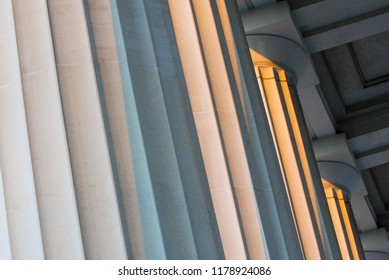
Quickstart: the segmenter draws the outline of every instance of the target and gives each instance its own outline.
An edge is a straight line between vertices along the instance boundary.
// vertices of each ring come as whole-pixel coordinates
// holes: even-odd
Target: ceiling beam
[[[350,19],[343,22],[328,26],[322,29],[303,34],[306,44],[311,53],[322,51],[334,47],[345,44],[389,30],[389,8],[385,8],[383,11],[379,11],[373,15],[370,14]]]
[[[389,162],[389,147],[388,145],[385,149],[369,154],[365,154],[362,156],[356,158],[356,162],[359,169],[363,170],[375,167]]]
[[[360,154],[383,147],[389,145],[389,127],[379,130],[375,131],[356,137],[349,139],[348,142],[350,148],[353,152],[355,154]],[[389,157],[388,160],[389,162]]]

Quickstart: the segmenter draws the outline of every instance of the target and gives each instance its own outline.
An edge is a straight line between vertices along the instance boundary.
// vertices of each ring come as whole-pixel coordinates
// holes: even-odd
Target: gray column
[[[167,0],[163,1],[154,0],[145,2],[145,7],[152,38],[155,46],[155,52],[157,64],[160,71],[159,77],[161,82],[167,114],[175,148],[176,155],[182,181],[198,257],[200,259],[219,259],[224,257],[221,245],[220,234],[216,221],[215,212],[212,202],[203,162],[192,112],[183,74]]]
[[[115,1],[116,7],[112,10],[116,21],[115,28],[119,53],[122,78],[127,87],[124,93],[126,101],[126,113],[128,117],[133,113],[134,108],[137,115],[138,124],[130,123],[130,137],[137,137],[143,140],[144,148],[141,155],[148,169],[148,182],[154,197],[166,255],[167,259],[197,259],[198,257],[195,239],[191,224],[191,219],[185,195],[184,180],[176,150],[181,148],[173,135],[181,133],[173,130],[170,118],[173,111],[167,112],[172,109],[166,96],[179,89],[174,83],[168,84],[164,71],[159,71],[159,66],[166,67],[165,61],[169,61],[169,53],[161,57],[161,48],[169,49],[163,39],[165,24],[159,20],[162,12],[162,7],[160,1],[137,2]]]

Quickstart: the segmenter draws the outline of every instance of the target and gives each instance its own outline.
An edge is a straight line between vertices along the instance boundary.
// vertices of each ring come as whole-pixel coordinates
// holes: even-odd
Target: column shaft
[[[215,216],[215,212],[205,172],[204,164],[202,159],[195,126],[181,65],[168,5],[168,1],[151,0],[145,2],[145,6],[158,69],[159,69],[159,77],[163,94],[170,129],[175,149],[175,152],[185,195],[186,202],[191,223],[192,231],[196,246],[198,259],[219,259],[224,257],[218,228]]]
[[[4,190],[3,186],[1,168],[0,169],[0,226],[1,224],[0,231],[0,260],[11,260],[12,258],[10,241],[8,227],[7,214],[4,195]]]
[[[200,46],[190,1],[178,1],[170,0],[169,5],[178,46],[192,109],[209,184],[214,205],[218,224],[220,231],[224,251],[226,259],[245,259],[246,255],[233,195],[231,189],[231,184],[229,176],[217,121],[212,101],[211,90],[207,79],[207,75]],[[184,18],[182,12],[186,15]]]
[[[67,1],[49,0],[48,3],[60,86],[71,160],[85,254],[87,259],[126,259],[127,257],[118,205],[104,125],[89,41],[83,5],[82,1],[73,0]]]
[[[20,73],[12,5],[11,0],[0,1],[0,94],[0,163],[2,170],[4,194],[6,204],[9,234],[12,252],[13,259],[43,259],[44,257],[34,182],[31,161],[26,122]]]
[[[168,74],[159,69],[161,63],[158,50],[166,47],[160,38],[165,28],[163,21],[156,26],[155,22],[160,17],[161,9],[161,1],[131,2],[119,0],[116,4],[118,9],[117,13],[121,26],[129,26],[121,30],[117,29],[118,34],[122,37],[126,60],[121,61],[127,68],[126,78],[130,83],[130,91],[126,93],[131,98],[128,110],[132,107],[136,107],[141,135],[143,140],[149,175],[157,209],[167,259],[194,259],[198,257],[185,195],[185,190],[176,152],[176,146],[173,135],[180,132],[172,131],[169,116],[167,102],[165,98],[167,90],[175,90],[171,86],[167,89],[164,74]],[[138,38],[133,41],[129,38]],[[167,53],[162,59],[166,59]]]
[[[255,78],[248,46],[242,25],[240,15],[236,5],[235,1],[225,0],[218,0],[217,4],[232,66],[234,75],[242,102],[243,111],[248,130],[249,137],[248,141],[252,144],[252,152],[247,155],[252,157],[256,167],[256,172],[252,174],[258,207],[264,228],[267,245],[271,259],[298,259],[302,258],[299,241],[296,232],[293,218],[290,210],[281,172],[280,171],[271,133],[268,123],[265,109],[261,101],[261,96]]]
[[[261,66],[259,70],[260,77],[259,81],[263,86],[269,113],[269,119],[272,124],[274,132],[274,137],[278,147],[280,163],[283,170],[289,194],[302,244],[307,259],[321,259],[322,253],[317,239],[316,226],[317,226],[313,216],[312,210],[306,198],[309,195],[306,190],[304,174],[300,162],[299,154],[294,142],[293,135],[291,130],[289,116],[287,115],[285,106],[283,102],[283,90],[286,90],[278,80],[280,78],[276,69],[272,66]]]
[[[13,2],[20,66],[31,152],[35,184],[37,196],[45,255],[45,259],[82,259],[84,256],[71,170],[59,91],[55,65],[49,21],[46,1],[40,0],[26,2],[19,0]]]
[[[360,258],[358,250],[356,238],[353,231],[350,218],[348,213],[346,204],[344,198],[343,191],[339,189],[337,190],[336,191],[336,196],[338,201],[338,205],[340,213],[343,219],[344,228],[346,237],[349,243],[351,257],[355,260],[359,260]]]
[[[334,194],[334,190],[330,185],[329,187],[325,186],[326,196],[330,211],[336,234],[339,244],[343,260],[350,260],[349,247],[348,249],[347,239],[345,235],[342,223],[342,217],[340,213],[339,212],[338,204],[335,198]]]
[[[267,251],[262,230],[262,226],[258,212],[253,186],[250,167],[246,155],[246,148],[243,141],[241,129],[236,108],[240,104],[235,104],[231,82],[234,77],[229,77],[227,70],[226,60],[223,53],[210,1],[201,1],[194,0],[193,3],[200,34],[213,95],[215,102],[217,114],[221,129],[222,136],[226,151],[228,162],[228,167],[231,173],[234,190],[236,196],[245,237],[247,244],[249,255],[251,259],[267,259]]]
[[[283,95],[296,144],[303,170],[304,177],[307,187],[308,200],[311,204],[314,212],[314,216],[318,226],[321,242],[325,248],[326,255],[327,259],[340,259],[340,250],[337,243],[334,229],[325,196],[324,190],[319,172],[313,150],[312,143],[308,130],[306,126],[305,119],[297,93],[290,80],[288,83],[285,72],[280,72],[281,83],[283,91]]]

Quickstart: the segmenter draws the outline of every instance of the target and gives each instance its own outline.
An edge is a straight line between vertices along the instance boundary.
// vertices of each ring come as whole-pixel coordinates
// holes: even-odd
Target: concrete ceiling
[[[365,182],[368,193],[367,198],[376,217],[378,226],[385,226],[389,231],[389,52],[389,0],[288,0],[293,20],[300,33],[305,47],[309,51],[320,82],[317,89],[324,107],[337,133],[345,133],[351,150]],[[236,0],[242,14],[255,9],[279,2],[275,0]],[[320,122],[315,122],[315,118],[320,117],[308,112],[313,105],[304,101],[302,105],[306,111],[308,124],[314,130],[320,131]],[[313,138],[318,137],[313,134]]]

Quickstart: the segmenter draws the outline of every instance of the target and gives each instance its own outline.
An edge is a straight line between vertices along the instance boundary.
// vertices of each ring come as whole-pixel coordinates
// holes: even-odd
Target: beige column
[[[0,226],[1,224],[0,231],[0,260],[8,260],[12,259],[12,258],[9,235],[8,227],[7,214],[4,196],[4,192],[2,179],[1,168],[0,169]]]
[[[9,234],[12,252],[13,259],[44,259],[37,204],[31,162],[23,99],[16,39],[12,5],[11,0],[2,0],[0,4],[0,105],[0,163],[2,170],[4,194],[6,205]]]
[[[37,198],[40,212],[40,218],[44,250],[46,259],[83,259],[84,255],[74,190],[61,104],[55,65],[51,34],[46,1],[42,0],[27,1],[15,0],[13,4],[23,89],[26,114]]]
[[[181,1],[169,0],[169,5],[175,33],[186,82],[199,140],[212,197],[225,255],[226,259],[245,259],[246,255],[238,218],[237,211],[232,193],[231,186],[220,134],[213,105],[210,86],[207,79],[207,71],[204,64],[200,42],[200,38],[198,37],[193,13],[190,1],[186,0]]]
[[[286,183],[295,217],[296,223],[305,255],[306,259],[321,259],[323,255],[320,246],[317,233],[315,217],[307,199],[308,193],[304,176],[304,170],[300,164],[301,159],[295,141],[284,99],[284,91],[289,90],[279,82],[285,77],[282,69],[270,62],[264,61],[262,65],[258,65],[257,71],[259,83],[263,89],[263,98],[266,102],[268,109],[269,119],[271,123],[275,140],[277,144],[281,167],[284,173]]]
[[[267,255],[266,244],[264,244],[263,233],[255,197],[251,175],[241,130],[234,102],[233,94],[230,82],[234,77],[229,77],[226,66],[226,61],[223,55],[222,47],[219,40],[217,27],[216,27],[210,1],[194,0],[193,2],[207,66],[217,113],[221,127],[221,131],[225,146],[234,189],[236,194],[249,254],[250,259],[266,259]],[[237,92],[236,96],[240,96]]]
[[[72,167],[85,254],[86,259],[126,259],[127,257],[115,188],[99,98],[91,52],[83,5],[82,1],[72,0],[67,1],[49,0],[48,2],[59,80]]]

